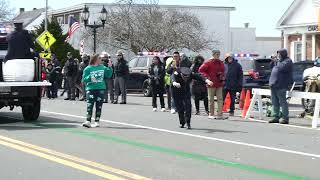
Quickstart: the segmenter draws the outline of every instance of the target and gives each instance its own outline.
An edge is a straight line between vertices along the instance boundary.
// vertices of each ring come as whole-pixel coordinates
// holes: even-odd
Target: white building
[[[320,4],[319,0],[295,0],[290,6],[280,19],[277,24],[277,28],[283,32],[282,43],[283,47],[288,49],[290,56],[294,61],[309,60],[313,60],[320,55],[320,35],[318,25],[319,19],[319,10]]]
[[[162,8],[169,9],[174,8],[188,11],[197,15],[204,26],[208,35],[215,35],[215,37],[219,38],[219,47],[216,48],[220,49],[224,53],[230,51],[231,47],[230,46],[230,11],[236,10],[234,7],[212,6],[189,6],[167,5],[161,5]],[[90,15],[89,23],[94,21],[98,21],[98,17],[103,5],[104,5],[107,11],[116,5],[111,4],[91,3],[86,3],[74,6],[56,10],[54,10],[49,13],[51,18],[56,19],[62,26],[65,33],[67,32],[68,28],[68,17],[73,16],[79,20],[81,12],[85,6],[89,7]],[[79,48],[81,39],[81,33],[85,32],[83,23],[81,29],[82,30],[77,31],[74,35],[70,42],[75,48]],[[113,53],[117,50],[114,49],[97,45],[97,52],[102,52],[100,51],[106,50],[109,52]],[[92,43],[92,39],[85,39],[85,53],[93,53],[93,48],[88,49],[86,45]],[[207,58],[211,56],[210,51],[200,52]],[[89,34],[91,29],[88,29]]]
[[[276,51],[280,49],[281,47],[281,38],[279,37],[257,37],[256,34],[256,28],[250,28],[248,23],[246,23],[244,28],[242,27],[234,28],[230,28],[231,34],[231,42],[230,40],[231,48],[231,52],[239,54],[243,53],[245,54],[249,53],[258,54],[261,56],[269,56],[276,53]]]

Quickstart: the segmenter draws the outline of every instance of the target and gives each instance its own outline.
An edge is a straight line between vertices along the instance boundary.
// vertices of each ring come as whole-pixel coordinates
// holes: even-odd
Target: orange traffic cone
[[[239,106],[240,109],[243,109],[244,103],[246,97],[245,96],[245,91],[246,90],[242,89],[240,97]]]
[[[227,112],[228,109],[230,109],[231,102],[231,98],[229,93],[228,92],[224,102],[223,111],[224,113]]]
[[[250,90],[247,90],[245,101],[242,113],[242,118],[245,118],[246,115],[250,105],[251,101],[251,95]]]

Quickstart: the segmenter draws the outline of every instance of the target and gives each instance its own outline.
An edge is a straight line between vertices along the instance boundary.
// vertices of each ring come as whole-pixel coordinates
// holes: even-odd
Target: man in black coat
[[[276,117],[272,120],[268,122],[271,123],[279,123],[279,121],[281,117],[280,116],[280,107],[281,107],[283,115],[283,119],[280,123],[283,124],[288,124],[289,122],[289,114],[288,105],[286,97],[287,93],[287,90],[289,90],[289,86],[293,83],[292,73],[293,69],[293,64],[292,60],[288,57],[288,51],[285,49],[280,49],[277,53],[277,55],[279,60],[273,62],[273,66],[271,74],[269,81],[269,85],[271,88],[271,96],[273,111]]]
[[[71,52],[68,52],[67,55],[68,60],[66,61],[64,71],[66,78],[68,86],[68,97],[64,100],[75,100],[75,85],[77,79],[78,69],[78,63],[72,56]]]
[[[126,104],[126,100],[127,94],[126,89],[126,85],[129,73],[129,68],[126,61],[123,56],[124,55],[122,51],[118,51],[116,55],[117,55],[118,59],[114,69],[115,77],[114,88],[115,86],[115,99],[113,103],[113,104],[117,104],[118,102],[118,98],[121,92],[122,98],[122,102],[121,100],[120,104]]]
[[[8,46],[8,50],[5,60],[16,59],[32,59],[33,57],[31,50],[32,48],[32,52],[35,47],[35,46],[32,40],[31,36],[28,31],[23,29],[23,24],[21,23],[14,23],[15,29],[14,31],[7,36]]]
[[[229,93],[231,100],[229,115],[232,116],[234,116],[235,105],[236,93],[240,91],[241,91],[243,79],[243,71],[241,65],[234,59],[232,55],[227,55],[225,61],[225,80],[223,98],[225,99],[228,93]]]

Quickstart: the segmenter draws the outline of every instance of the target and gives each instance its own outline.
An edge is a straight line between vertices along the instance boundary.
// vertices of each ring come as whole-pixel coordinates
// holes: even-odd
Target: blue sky
[[[277,22],[283,14],[293,1],[294,0],[159,0],[160,4],[168,4],[191,5],[206,5],[210,6],[221,5],[232,5],[236,7],[236,11],[231,13],[231,27],[243,27],[244,22],[249,22],[251,27],[257,27],[257,36],[280,36],[280,32],[277,30],[275,28]],[[114,0],[49,0],[49,6],[55,9],[61,8],[86,2],[96,3],[103,2],[114,2]],[[40,8],[45,6],[45,0],[34,0],[30,1],[22,0],[15,0],[10,2],[10,6],[17,11],[20,7],[24,7],[27,11],[33,8]]]

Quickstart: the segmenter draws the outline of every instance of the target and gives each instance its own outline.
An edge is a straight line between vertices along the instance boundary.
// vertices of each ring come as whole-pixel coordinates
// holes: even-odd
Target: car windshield
[[[271,72],[271,69],[270,64],[272,60],[270,59],[256,59],[255,62],[255,69],[256,71],[260,71]]]

